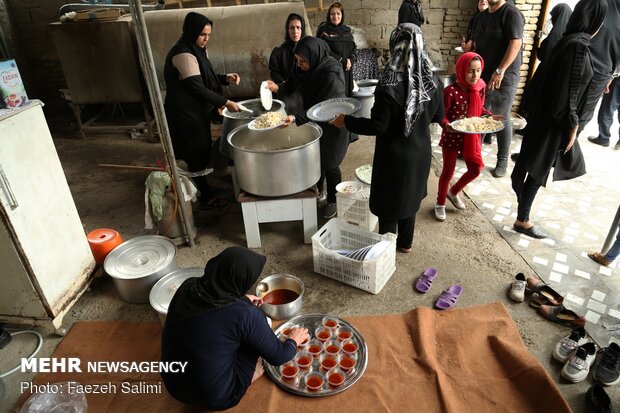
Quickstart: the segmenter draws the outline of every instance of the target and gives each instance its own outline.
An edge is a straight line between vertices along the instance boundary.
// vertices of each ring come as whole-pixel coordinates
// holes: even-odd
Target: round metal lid
[[[106,257],[104,263],[104,269],[106,273],[112,277],[122,279],[132,279],[144,277],[158,272],[166,268],[172,262],[176,259],[176,246],[170,239],[162,236],[154,235],[135,237],[127,241],[114,248]]]
[[[149,300],[152,307],[161,314],[167,315],[169,305],[175,293],[182,283],[189,278],[203,276],[204,272],[204,268],[194,267],[189,268],[182,268],[173,271],[161,278],[152,288],[149,296]]]

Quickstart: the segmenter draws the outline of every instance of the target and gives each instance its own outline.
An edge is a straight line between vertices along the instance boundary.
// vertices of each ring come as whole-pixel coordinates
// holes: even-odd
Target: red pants
[[[467,167],[467,170],[455,184],[450,189],[452,194],[456,195],[469,183],[479,176],[484,166],[484,163],[481,154],[481,150],[480,135],[465,135],[463,145],[463,157]],[[439,179],[438,190],[437,205],[446,205],[446,198],[450,182],[454,174],[458,153],[458,149],[442,147],[443,166],[441,175]]]

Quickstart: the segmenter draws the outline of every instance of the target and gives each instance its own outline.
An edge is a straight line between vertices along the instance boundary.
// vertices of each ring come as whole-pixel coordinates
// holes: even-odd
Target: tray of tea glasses
[[[368,355],[368,348],[362,335],[350,324],[338,317],[322,314],[311,314],[297,316],[282,324],[274,331],[280,340],[285,340],[293,327],[308,328],[310,339],[298,346],[296,355],[292,360],[280,366],[272,366],[265,362],[265,371],[277,385],[292,393],[309,397],[321,397],[339,393],[349,388],[359,380],[367,367]]]

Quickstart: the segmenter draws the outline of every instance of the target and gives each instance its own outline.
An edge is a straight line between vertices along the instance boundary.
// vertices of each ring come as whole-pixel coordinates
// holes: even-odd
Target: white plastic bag
[[[87,401],[84,393],[70,393],[69,389],[68,382],[61,382],[59,383],[50,383],[47,387],[50,391],[32,394],[21,408],[20,413],[87,413]]]

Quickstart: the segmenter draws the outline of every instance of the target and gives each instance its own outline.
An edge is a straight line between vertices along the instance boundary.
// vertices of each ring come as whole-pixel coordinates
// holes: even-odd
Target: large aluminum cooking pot
[[[152,288],[149,295],[149,300],[153,309],[157,311],[161,324],[164,324],[168,311],[168,309],[174,295],[183,282],[190,278],[197,277],[202,277],[204,274],[204,268],[196,267],[192,267],[190,268],[181,268],[173,271],[161,278]]]
[[[232,150],[229,145],[227,139],[229,133],[238,127],[246,124],[263,114],[270,111],[285,114],[285,104],[282,100],[273,99],[271,108],[269,111],[265,110],[259,98],[256,99],[254,99],[239,101],[238,103],[253,111],[252,115],[251,113],[243,111],[239,112],[231,112],[225,108],[222,113],[223,118],[222,130],[220,142],[220,152],[229,159],[232,159]]]
[[[292,125],[286,128],[278,128],[266,131],[252,131],[245,125],[238,127],[228,135],[228,141],[233,149],[233,157],[236,175],[240,188],[253,195],[272,197],[291,195],[305,190],[316,184],[320,177],[320,146],[319,141],[323,131],[316,123],[310,122],[300,126]]]
[[[305,289],[303,281],[297,277],[287,274],[276,274],[264,278],[258,285],[256,291],[256,295],[263,298],[276,290],[289,290],[299,295],[296,299],[290,302],[282,304],[271,304],[264,301],[260,308],[265,314],[275,320],[286,320],[298,315],[301,310],[302,302]]]
[[[168,238],[156,235],[149,235],[134,238],[124,242],[112,250],[106,257],[104,263],[104,271],[111,276],[121,299],[131,303],[149,303],[149,295],[152,287],[165,275],[178,268],[176,260],[176,245]]]

